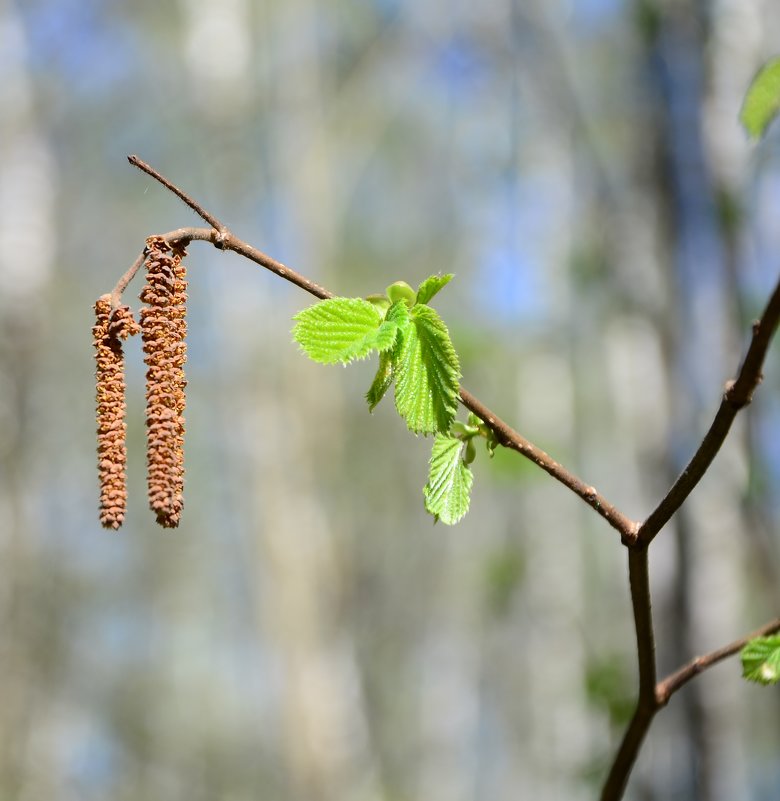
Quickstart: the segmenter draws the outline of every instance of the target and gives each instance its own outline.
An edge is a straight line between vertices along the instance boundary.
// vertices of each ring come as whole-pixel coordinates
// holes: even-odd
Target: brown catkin
[[[126,489],[125,400],[124,364],[121,340],[138,333],[140,329],[127,305],[120,307],[111,313],[111,295],[103,295],[95,303],[96,324],[92,329],[96,363],[96,400],[98,469],[100,486],[100,522],[106,528],[117,530],[122,525],[126,509],[127,493]]]
[[[183,506],[184,467],[183,445],[184,441],[185,376],[183,367],[186,360],[186,271],[183,263],[184,249],[170,246],[162,237],[151,237],[147,240],[146,281],[139,298],[147,305],[141,311],[144,359],[148,368],[146,376],[147,474],[149,504],[160,526],[171,528],[178,526]]]

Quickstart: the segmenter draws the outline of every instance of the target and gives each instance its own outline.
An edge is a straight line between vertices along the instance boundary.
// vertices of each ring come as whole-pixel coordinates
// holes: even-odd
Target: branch
[[[656,697],[656,671],[655,648],[648,566],[648,551],[646,547],[628,549],[630,587],[636,635],[639,682],[639,689],[636,708],[611,767],[602,790],[601,801],[616,801],[622,797],[628,780],[647,732],[659,708]]]
[[[768,348],[780,320],[780,285],[779,281],[760,319],[754,323],[752,340],[736,380],[728,382],[719,408],[709,430],[687,466],[663,499],[637,531],[638,543],[649,544],[684,502],[706,472],[722,445],[738,412],[752,401],[753,392],[762,380],[762,368]]]
[[[721,661],[739,652],[749,642],[758,637],[768,636],[780,631],[780,618],[777,618],[759,629],[721,648],[702,656],[697,657],[658,683],[655,691],[656,703],[660,706],[665,706],[673,694],[693,678]]]
[[[694,659],[655,685],[655,673],[654,642],[647,571],[647,547],[640,549],[629,549],[629,567],[631,582],[631,590],[637,637],[637,648],[639,664],[639,695],[636,708],[611,767],[602,791],[601,801],[618,801],[622,798],[626,785],[642,744],[656,714],[667,705],[672,695],[693,678],[716,664],[737,653],[749,642],[758,637],[767,636],[780,631],[780,617],[774,620],[755,631],[721,648]]]
[[[128,157],[129,163],[145,172],[164,186],[178,197],[199,216],[206,222],[220,233],[227,230],[225,226],[213,215],[206,210],[192,198],[149,165],[133,154]]]
[[[464,406],[478,416],[494,433],[498,442],[503,446],[516,451],[534,463],[576,494],[618,531],[625,543],[633,542],[636,536],[637,523],[627,517],[598,493],[594,487],[588,485],[543,451],[526,439],[497,416],[469,392],[461,387],[460,397]]]
[[[635,541],[638,524],[627,517],[590,486],[523,437],[466,390],[461,387],[460,398],[463,405],[479,417],[493,432],[501,445],[516,451],[536,464],[582,499],[620,533],[624,543],[629,544]],[[186,193],[136,156],[128,156],[129,162],[157,180],[212,226],[212,229],[200,228],[183,228],[161,235],[166,241],[184,244],[194,240],[209,241],[219,249],[232,251],[260,265],[318,298],[325,299],[335,296],[331,292],[238,238],[225,226]],[[115,307],[120,304],[122,293],[143,263],[144,253],[136,261],[120,280],[112,293],[112,302]]]

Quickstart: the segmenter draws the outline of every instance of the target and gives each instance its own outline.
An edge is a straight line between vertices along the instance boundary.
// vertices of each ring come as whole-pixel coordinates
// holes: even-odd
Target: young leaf
[[[354,359],[365,358],[373,348],[386,349],[394,344],[397,326],[393,324],[392,335],[383,322],[380,329],[381,314],[373,304],[360,298],[333,298],[319,302],[297,314],[294,318],[297,322],[293,330],[293,338],[301,347],[308,357],[317,362],[327,364],[340,362],[346,364]]]
[[[394,320],[389,320],[385,319],[377,329],[373,346],[381,353],[391,350],[395,346],[399,330],[399,324]]]
[[[416,301],[416,294],[408,283],[402,280],[392,283],[386,290],[387,296],[391,303],[396,303],[403,300],[409,306],[413,306]]]
[[[459,361],[445,325],[434,309],[425,305],[416,305],[411,310],[411,325],[402,333],[400,345],[395,361],[396,382],[395,397],[397,411],[406,421],[409,429],[416,433],[447,433],[457,411],[457,400],[459,388]]]
[[[382,399],[393,381],[394,373],[392,355],[388,350],[380,353],[378,370],[370,387],[365,396],[369,406],[369,411],[372,412]]]
[[[452,274],[446,274],[444,275],[432,275],[420,283],[417,292],[417,304],[426,304],[455,276]]]
[[[766,685],[776,684],[780,679],[780,634],[766,637],[759,637],[749,642],[741,651],[741,658],[743,669],[743,678]]]
[[[399,329],[402,339],[411,324],[410,309],[405,301],[401,300],[392,304],[388,310],[385,316],[386,321],[396,323]]]
[[[771,60],[760,69],[747,91],[740,114],[740,120],[751,138],[757,139],[763,136],[767,128],[780,111],[780,57]]]
[[[473,481],[473,474],[461,457],[462,441],[456,438],[437,434],[434,441],[430,463],[429,480],[423,490],[426,510],[436,518],[448,525],[455,525],[467,512],[469,507],[470,493]]]

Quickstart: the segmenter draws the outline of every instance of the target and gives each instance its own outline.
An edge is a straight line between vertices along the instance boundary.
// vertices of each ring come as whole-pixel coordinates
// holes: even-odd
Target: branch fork
[[[635,627],[639,677],[639,687],[636,708],[611,767],[601,794],[602,801],[616,801],[622,797],[643,741],[657,712],[667,705],[672,695],[694,677],[742,649],[751,639],[780,631],[780,617],[758,630],[706,655],[697,657],[662,680],[657,680],[654,636],[648,566],[648,549],[655,537],[682,505],[704,475],[723,444],[738,412],[749,404],[762,378],[762,368],[768,348],[780,322],[780,284],[779,280],[760,319],[753,324],[751,342],[736,378],[726,383],[719,408],[710,427],[689,463],[661,501],[643,522],[632,520],[597,491],[507,424],[465,388],[460,387],[460,402],[490,428],[499,444],[524,456],[578,496],[618,532],[628,553],[628,569]],[[170,245],[185,246],[193,241],[211,242],[217,249],[234,251],[320,299],[335,297],[331,292],[238,238],[218,219],[182,190],[137,156],[128,156],[130,163],[153,178],[178,197],[209,226],[176,229],[159,236]],[[120,308],[122,294],[143,263],[147,253],[145,249],[118,282],[110,297],[112,310]]]

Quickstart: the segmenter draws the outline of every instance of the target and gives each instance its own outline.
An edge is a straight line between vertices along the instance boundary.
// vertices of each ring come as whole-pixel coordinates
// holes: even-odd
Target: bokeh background
[[[371,417],[362,399],[375,365],[328,369],[305,361],[290,340],[291,316],[312,298],[254,265],[200,243],[191,246],[186,508],[179,531],[157,530],[144,499],[143,370],[139,342],[128,344],[130,510],[119,534],[97,525],[91,305],[134,260],[146,236],[196,222],[190,210],[124,160],[136,152],[189,191],[241,236],[341,295],[366,295],[402,277],[413,284],[437,270],[457,273],[436,301],[462,357],[464,386],[636,519],[651,511],[704,433],[779,269],[780,131],[753,146],[736,123],[743,92],[761,62],[780,51],[780,15],[774,0],[500,0],[484,3],[419,0],[179,0],[0,0],[0,799],[358,801],[574,800],[594,798],[628,716],[637,682],[625,556],[615,532],[576,498],[514,453],[478,457],[471,513],[458,527],[433,526],[421,503],[430,441],[409,435],[387,399]],[[780,360],[773,350],[762,387],[706,478],[650,551],[661,673],[751,630],[779,613]],[[780,697],[741,680],[738,660],[730,660],[687,686],[657,720],[631,780],[629,799],[766,800],[780,798]],[[125,296],[137,308],[138,279]]]

